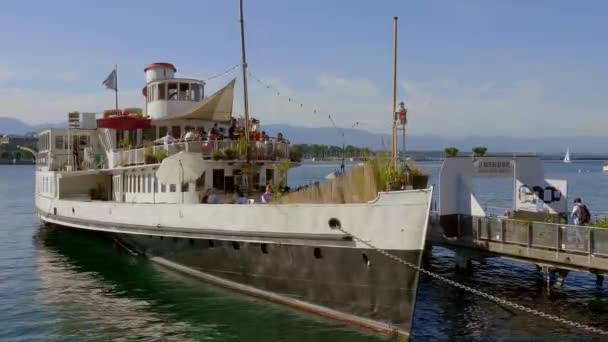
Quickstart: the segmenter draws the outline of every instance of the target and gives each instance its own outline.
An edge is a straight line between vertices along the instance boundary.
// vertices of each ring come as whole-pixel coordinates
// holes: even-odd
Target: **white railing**
[[[148,163],[156,163],[155,158],[159,153],[164,152],[168,156],[184,151],[194,153],[200,153],[204,159],[241,160],[247,159],[246,153],[240,153],[239,141],[235,140],[217,140],[213,141],[200,141],[178,142],[167,144],[154,145],[148,147],[125,150],[121,150],[113,153],[113,164],[109,167],[140,165]],[[262,141],[250,142],[249,156],[250,160],[263,161],[275,161],[289,159],[289,144],[285,142],[273,141]]]

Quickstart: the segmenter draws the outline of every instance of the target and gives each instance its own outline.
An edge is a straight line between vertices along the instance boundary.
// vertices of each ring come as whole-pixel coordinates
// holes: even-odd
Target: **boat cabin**
[[[255,203],[267,184],[275,184],[286,177],[279,166],[289,162],[289,142],[282,137],[272,138],[261,132],[259,120],[251,119],[249,123],[250,131],[244,133],[245,121],[232,116],[235,79],[212,95],[204,97],[204,81],[186,78],[175,78],[176,67],[168,63],[153,63],[145,67],[146,83],[143,92],[146,104],[144,110],[133,108],[106,111],[91,124],[89,113],[78,114],[86,126],[70,124],[74,128],[46,130],[40,133],[38,167],[41,172],[40,188],[50,190],[44,172],[57,172],[52,193],[60,198],[73,197],[135,203],[200,203],[205,194],[212,190],[228,202],[237,189],[249,192]],[[156,174],[163,160],[181,152],[191,153],[203,159],[205,168],[198,180],[187,183],[160,184]]]

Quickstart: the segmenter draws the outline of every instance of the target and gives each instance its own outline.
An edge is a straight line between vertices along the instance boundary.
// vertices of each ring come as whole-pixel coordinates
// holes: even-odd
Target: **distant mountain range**
[[[65,124],[57,123],[52,123],[33,125],[28,124],[18,119],[9,117],[0,117],[0,134],[17,134],[19,135],[31,132],[36,132],[46,128],[52,128],[65,127]]]
[[[578,155],[608,155],[608,137],[592,136],[588,137],[584,136],[528,137],[493,136],[448,137],[428,135],[408,135],[406,141],[408,150],[425,151],[442,151],[445,147],[454,146],[464,152],[470,152],[473,147],[484,146],[488,148],[488,152],[500,152],[554,154],[563,154],[567,148],[570,148],[571,154],[575,159]],[[320,127],[316,128],[295,126],[283,124],[271,124],[261,126],[270,136],[275,136],[280,132],[293,143],[320,144],[341,146],[342,142],[341,134],[332,127]],[[373,133],[363,129],[343,129],[345,144],[374,149],[390,149],[390,134]],[[65,127],[65,124],[57,123],[30,125],[18,119],[7,117],[0,117],[0,134],[22,134],[47,128]]]
[[[567,148],[570,148],[571,153],[575,158],[579,155],[608,155],[608,137],[586,136],[527,137],[495,136],[448,137],[428,135],[408,135],[406,139],[406,146],[407,150],[424,151],[443,151],[444,147],[453,146],[464,152],[470,152],[473,147],[484,146],[488,148],[488,152],[500,152],[554,154],[564,154]],[[317,144],[342,145],[341,135],[332,127],[311,128],[290,126],[291,125],[266,125],[262,127],[269,135],[274,136],[280,131],[292,142],[297,143]],[[345,143],[351,145],[376,149],[390,149],[390,135],[373,133],[360,129],[344,129]],[[401,135],[397,146],[401,147]]]

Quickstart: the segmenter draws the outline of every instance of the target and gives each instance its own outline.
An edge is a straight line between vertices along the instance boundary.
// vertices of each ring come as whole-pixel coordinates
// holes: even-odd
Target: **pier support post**
[[[604,279],[604,275],[597,273],[596,274],[596,286],[602,288],[603,286]]]
[[[460,272],[470,272],[472,268],[471,257],[467,250],[463,249],[457,249],[456,252],[455,258],[456,266],[456,270]]]

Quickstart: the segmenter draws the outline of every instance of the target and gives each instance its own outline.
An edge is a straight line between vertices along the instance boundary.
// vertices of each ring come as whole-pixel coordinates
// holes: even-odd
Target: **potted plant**
[[[161,163],[164,159],[168,157],[168,155],[166,151],[159,151],[154,154],[154,159],[159,163]]]
[[[157,160],[154,154],[153,147],[152,145],[146,145],[144,149],[144,156],[145,164],[153,164],[157,162]]]
[[[213,160],[217,160],[216,161],[224,158],[224,153],[220,150],[213,150],[211,154]]]
[[[224,159],[229,160],[233,160],[237,158],[239,153],[237,149],[229,147],[228,147],[223,150],[224,158]]]

